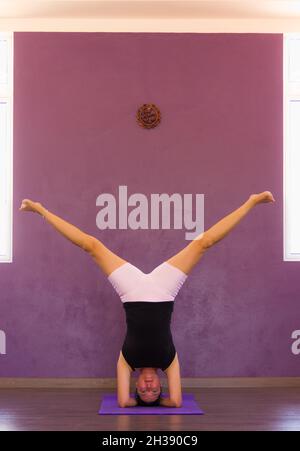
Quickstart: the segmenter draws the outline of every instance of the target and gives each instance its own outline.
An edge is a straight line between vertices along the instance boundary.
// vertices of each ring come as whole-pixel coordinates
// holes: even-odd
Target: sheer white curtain
[[[284,59],[283,75],[284,83],[284,260],[289,261],[289,260],[300,261],[300,34],[289,33],[284,35]]]
[[[13,105],[13,33],[0,33],[0,262],[12,262],[12,160],[13,162],[12,153]]]

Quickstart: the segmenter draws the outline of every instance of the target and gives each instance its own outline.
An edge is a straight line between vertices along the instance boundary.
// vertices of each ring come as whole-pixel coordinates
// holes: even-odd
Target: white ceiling
[[[295,32],[300,34],[300,0],[152,0],[63,0],[0,0],[0,31],[39,31],[114,32],[189,32],[202,33],[206,32],[241,33],[249,32],[272,33]]]
[[[184,0],[111,0],[102,1],[96,0],[17,0],[0,0],[0,19],[7,18],[109,18],[115,17],[120,18],[173,18],[206,18],[245,19],[262,18],[269,19],[288,18],[292,19],[300,18],[300,0],[217,0],[196,0],[192,1]]]

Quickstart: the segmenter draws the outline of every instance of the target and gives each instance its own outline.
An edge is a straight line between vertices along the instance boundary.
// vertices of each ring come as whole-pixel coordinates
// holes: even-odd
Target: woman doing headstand
[[[227,235],[250,211],[257,204],[275,201],[272,195],[268,190],[259,194],[253,194],[238,208],[201,234],[175,255],[162,263],[151,272],[146,274],[130,263],[109,250],[101,241],[86,233],[44,208],[41,203],[24,199],[19,210],[36,212],[44,217],[46,221],[65,237],[88,253],[104,273],[120,297],[126,314],[127,332],[117,363],[117,390],[119,407],[126,407],[138,405],[160,405],[168,407],[180,407],[182,402],[179,359],[172,338],[170,325],[175,297],[191,271],[208,249]],[[169,397],[162,397],[160,380],[157,372],[158,368],[164,371],[167,377],[169,393]],[[130,375],[136,369],[140,370],[136,383],[135,399],[130,397]]]

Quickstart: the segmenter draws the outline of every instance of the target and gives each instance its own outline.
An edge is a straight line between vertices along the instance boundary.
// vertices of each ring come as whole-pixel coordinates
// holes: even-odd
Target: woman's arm
[[[133,407],[137,406],[137,401],[133,398],[130,397],[126,402],[124,407]]]
[[[137,405],[137,401],[133,398],[130,397],[130,377],[131,371],[121,352],[119,358],[117,365],[117,391],[118,403],[120,407],[131,407]]]
[[[160,403],[159,401],[160,406],[167,407],[181,407],[181,404],[175,404],[177,403],[170,398],[168,397],[166,398],[161,398]]]
[[[177,352],[174,359],[171,364],[165,371],[167,375],[169,392],[169,398],[161,398],[160,405],[168,407],[181,407],[182,403],[181,379],[180,376],[180,367]]]
[[[89,252],[91,251],[93,245],[94,239],[93,237],[85,233],[78,228],[52,213],[42,206],[42,203],[34,202],[28,199],[24,199],[19,210],[22,211],[31,211],[39,214],[60,233],[74,244],[86,251]]]

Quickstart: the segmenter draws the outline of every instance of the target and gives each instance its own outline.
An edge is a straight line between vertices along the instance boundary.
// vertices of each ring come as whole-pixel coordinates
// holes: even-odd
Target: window
[[[283,186],[284,194],[284,261],[300,261],[300,34],[288,33],[284,35],[283,75],[284,105],[283,111],[284,115],[284,169],[283,178],[284,182]]]
[[[12,176],[12,134],[13,112],[13,33],[0,33],[0,262],[11,262],[12,260]]]

